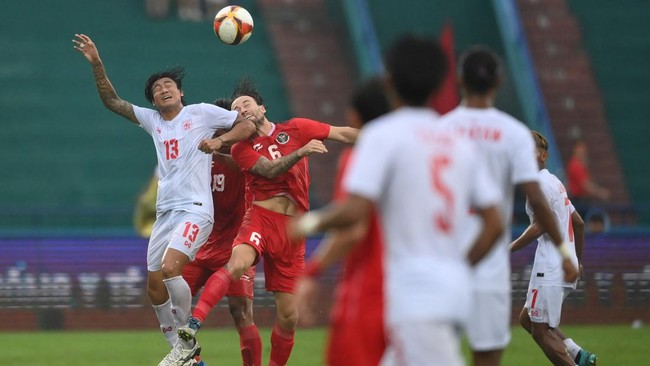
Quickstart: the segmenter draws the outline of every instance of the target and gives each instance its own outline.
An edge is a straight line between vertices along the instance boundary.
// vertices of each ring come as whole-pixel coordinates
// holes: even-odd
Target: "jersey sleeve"
[[[251,169],[257,162],[262,155],[253,149],[249,142],[245,140],[237,143],[232,146],[231,153],[233,158],[241,170],[247,171]]]
[[[155,116],[158,112],[148,108],[143,108],[132,104],[135,116],[139,123],[139,126],[145,130],[145,131],[151,135],[153,130],[153,125],[155,120]]]
[[[200,103],[199,105],[201,109],[203,114],[206,115],[209,126],[214,129],[228,129],[232,128],[235,120],[237,119],[238,113],[237,111],[230,111],[214,105],[205,103]]]
[[[384,133],[381,128],[381,125],[376,124],[367,127],[361,133],[354,149],[354,153],[348,165],[348,169],[343,181],[343,186],[346,193],[358,195],[368,199],[374,202],[377,202],[388,179],[388,173],[392,168],[392,157],[395,156],[394,150],[397,146],[397,141]]]
[[[514,184],[519,184],[529,182],[539,182],[538,165],[536,158],[536,153],[534,140],[531,133],[525,126],[521,126],[521,128],[517,130],[517,136],[511,140],[512,144],[510,152],[510,158],[513,163],[511,181]]]
[[[306,143],[314,139],[319,140],[324,140],[328,137],[330,132],[331,126],[328,124],[313,120],[304,118],[294,118],[292,121],[299,127],[300,135],[303,142]]]

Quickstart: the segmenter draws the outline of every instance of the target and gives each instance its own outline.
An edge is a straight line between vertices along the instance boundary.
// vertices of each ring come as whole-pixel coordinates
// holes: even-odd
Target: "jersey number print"
[[[435,226],[442,232],[446,234],[450,233],[454,223],[452,222],[454,207],[454,199],[453,194],[448,185],[443,179],[443,172],[449,167],[451,160],[449,156],[445,155],[437,155],[431,158],[431,175],[434,191],[441,197],[444,202],[444,210],[434,214],[434,218]]]
[[[166,149],[166,160],[172,160],[178,158],[179,153],[178,140],[176,139],[172,139],[168,140],[165,140],[164,142]]]
[[[212,191],[223,192],[225,189],[225,175],[223,174],[214,174],[213,177],[212,187]]]

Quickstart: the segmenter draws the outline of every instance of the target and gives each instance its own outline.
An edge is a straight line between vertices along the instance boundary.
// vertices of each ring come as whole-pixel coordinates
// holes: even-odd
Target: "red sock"
[[[243,328],[239,331],[240,339],[240,348],[242,356],[243,366],[261,366],[262,358],[262,344],[258,329],[254,324]]]
[[[286,365],[292,350],[294,343],[294,338],[295,330],[286,330],[281,328],[276,324],[273,329],[271,337],[271,343],[272,347],[271,349],[269,366],[282,366]]]
[[[192,314],[192,316],[199,319],[199,321],[203,322],[209,313],[218,303],[224,296],[230,285],[235,280],[225,268],[222,268],[211,275],[205,285],[198,302]]]

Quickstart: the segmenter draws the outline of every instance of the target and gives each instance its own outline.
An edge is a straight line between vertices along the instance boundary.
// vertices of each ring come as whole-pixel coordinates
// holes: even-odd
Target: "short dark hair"
[[[145,84],[145,91],[144,89],[145,96],[148,101],[153,104],[153,91],[152,89],[155,82],[163,78],[169,78],[174,81],[178,89],[182,91],[182,81],[185,75],[184,67],[180,66],[176,66],[162,71],[157,72],[151,75],[147,80]],[[184,97],[181,97],[181,104],[186,105]]]
[[[484,46],[474,46],[466,50],[461,56],[459,62],[459,72],[463,79],[465,87],[469,92],[479,94],[484,94],[497,87],[500,77],[501,72],[500,61],[495,52]]]
[[[390,74],[393,85],[397,94],[402,101],[409,105],[418,106],[423,106],[434,92],[438,90],[448,70],[447,58],[439,43],[434,39],[424,38],[409,34],[401,37],[389,48],[385,55],[384,59],[386,70]]]
[[[256,87],[249,77],[244,77],[236,84],[233,92],[231,98],[233,100],[239,97],[244,96],[248,96],[254,99],[258,105],[264,105],[263,99],[258,91]]]
[[[234,101],[230,98],[229,98],[223,97],[225,98],[218,98],[214,101],[214,105],[215,105],[222,108],[227,110],[231,110],[232,101]]]
[[[546,138],[540,133],[536,131],[531,131],[532,134],[536,145],[536,147],[542,148],[543,150],[548,151],[548,142]]]
[[[360,83],[352,94],[350,102],[351,106],[359,115],[363,124],[380,116],[386,113],[390,110],[389,102],[383,89],[383,83],[381,78],[377,77],[373,77]]]

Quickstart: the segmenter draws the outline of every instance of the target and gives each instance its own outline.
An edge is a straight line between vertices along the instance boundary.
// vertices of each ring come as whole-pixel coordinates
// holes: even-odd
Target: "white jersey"
[[[508,248],[511,238],[511,225],[514,202],[514,187],[518,184],[538,181],[538,166],[535,153],[535,145],[530,131],[524,124],[513,117],[495,108],[478,109],[459,106],[441,118],[442,123],[452,127],[457,131],[473,140],[486,161],[488,172],[500,188],[503,199],[499,206],[500,216],[504,229],[503,234],[498,238],[491,251],[475,266],[473,284],[476,289],[491,291],[510,292],[510,254]],[[470,241],[474,239],[480,226],[477,217],[469,217],[465,238]]]
[[[575,241],[573,228],[571,219],[571,215],[575,210],[568,197],[564,186],[556,176],[550,173],[546,168],[539,172],[540,180],[540,186],[549,205],[559,225],[563,241],[569,244],[572,256],[571,259],[577,269],[578,263],[575,247]],[[550,285],[563,286],[575,288],[577,280],[571,283],[565,282],[561,256],[554,243],[548,234],[544,234],[537,240],[538,244],[535,256],[531,277],[531,283]],[[526,211],[532,223],[534,219],[534,214],[527,201],[526,203]]]
[[[170,121],[165,121],[158,111],[150,109],[133,106],[136,117],[141,127],[151,135],[156,149],[159,173],[159,178],[157,198],[157,211],[180,210],[205,214],[213,220],[213,210],[212,193],[210,188],[212,156],[197,149],[201,140],[211,138],[217,129],[230,129],[237,117],[237,112],[226,110],[210,104],[201,103],[185,106],[175,118]]]
[[[471,295],[470,282],[471,273],[465,250],[454,237],[463,229],[463,220],[470,206],[488,207],[496,204],[500,198],[498,189],[489,179],[487,173],[478,162],[479,157],[470,142],[437,123],[438,115],[426,108],[403,107],[379,118],[362,130],[344,182],[345,191],[375,201],[384,232],[386,249],[384,253],[385,297],[388,323],[394,324],[405,321],[431,320],[457,322],[468,316]]]

